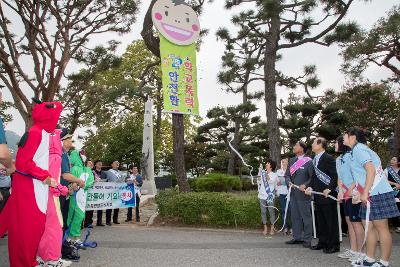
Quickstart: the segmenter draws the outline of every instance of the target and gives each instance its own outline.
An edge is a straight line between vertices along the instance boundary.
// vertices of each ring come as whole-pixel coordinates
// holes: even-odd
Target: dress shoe
[[[129,219],[125,220],[125,222],[131,222],[132,220],[133,219]]]
[[[107,222],[106,225],[110,226],[113,225],[109,222]]]
[[[303,242],[303,247],[307,248],[311,248],[311,242]]]
[[[117,222],[113,222],[114,224],[119,225],[121,223]]]
[[[100,224],[96,224],[96,226],[104,227],[105,225],[101,223]]]
[[[313,250],[321,250],[325,248],[326,247],[319,245],[315,245],[317,246],[311,246],[310,249]]]
[[[284,242],[287,244],[291,244],[289,245],[296,244],[301,244],[304,242],[302,241],[293,239],[289,241]]]
[[[326,248],[322,251],[327,254],[331,254],[339,252],[341,250],[338,248]]]

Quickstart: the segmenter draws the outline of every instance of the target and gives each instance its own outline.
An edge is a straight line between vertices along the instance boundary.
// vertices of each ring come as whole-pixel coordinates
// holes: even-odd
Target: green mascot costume
[[[85,187],[80,189],[74,193],[77,196],[70,196],[70,203],[68,217],[69,236],[78,244],[76,245],[81,245],[81,241],[79,239],[81,235],[81,226],[85,216],[85,211],[87,190],[93,185],[94,181],[94,176],[92,170],[84,165],[86,158],[84,151],[79,152],[76,150],[72,150],[70,157],[70,161],[72,166],[71,173],[72,175],[81,179],[85,182]]]

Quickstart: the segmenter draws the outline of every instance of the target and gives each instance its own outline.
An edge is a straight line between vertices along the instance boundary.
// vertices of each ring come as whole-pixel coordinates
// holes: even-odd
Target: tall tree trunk
[[[182,114],[172,114],[172,118],[173,126],[172,124],[173,132],[173,145],[174,159],[175,171],[180,192],[190,192],[190,188],[189,184],[187,180],[185,165],[184,156],[184,118]]]
[[[270,32],[268,36],[264,56],[264,65],[265,87],[265,95],[266,111],[268,134],[269,144],[270,158],[275,161],[279,165],[281,157],[281,148],[280,131],[279,131],[277,106],[276,99],[277,101],[276,90],[276,73],[277,47],[279,39],[280,22],[278,14],[271,19]]]
[[[228,165],[228,174],[233,175],[237,174],[236,173],[235,167],[236,169],[237,156],[235,152],[231,149],[230,151],[230,155]],[[240,118],[238,115],[235,120],[235,129],[232,145],[237,151],[238,149],[239,141],[240,135],[239,137],[240,127]]]

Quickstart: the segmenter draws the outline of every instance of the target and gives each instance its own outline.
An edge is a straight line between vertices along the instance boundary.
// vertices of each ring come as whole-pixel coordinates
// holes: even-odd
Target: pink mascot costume
[[[49,186],[42,182],[51,177],[49,170],[49,144],[50,134],[55,131],[62,109],[61,103],[57,102],[40,102],[34,105],[32,112],[33,125],[25,135],[21,139],[16,158],[16,168],[17,172],[13,175],[11,196],[0,216],[0,237],[7,229],[9,236],[8,240],[9,256],[11,267],[30,267],[38,265],[36,258],[39,244],[45,229],[46,215],[48,207],[49,191]]]
[[[61,130],[56,128],[55,132],[50,135],[49,140],[49,172],[52,178],[56,180],[58,187],[56,188],[49,188],[45,229],[39,245],[37,254],[43,262],[54,261],[58,261],[61,257],[61,252],[62,238],[63,230],[62,232],[63,221],[60,209],[59,195],[67,196],[68,192],[68,188],[60,184],[61,167],[62,147],[60,138]]]

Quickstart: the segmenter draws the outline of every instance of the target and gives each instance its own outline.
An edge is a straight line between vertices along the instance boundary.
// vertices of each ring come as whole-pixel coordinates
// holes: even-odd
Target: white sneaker
[[[360,253],[356,252],[354,252],[353,256],[347,259],[351,262],[358,260],[360,257]]]
[[[44,266],[45,262],[43,261],[41,257],[37,256],[36,260],[38,261],[38,265],[35,267],[40,267]]]
[[[67,261],[62,259],[57,260],[59,261],[49,261],[45,263],[44,267],[69,267],[72,263],[71,261]]]
[[[351,262],[352,266],[358,267],[359,266],[363,266],[363,263],[366,256],[367,255],[363,254],[360,253],[358,258],[355,260]]]
[[[68,267],[72,265],[72,261],[64,260],[60,258],[59,261],[59,263],[63,264],[58,266],[59,267]]]
[[[348,249],[345,250],[345,251],[337,255],[339,258],[348,259],[352,258],[354,255],[356,253]]]

